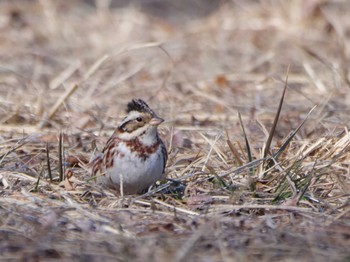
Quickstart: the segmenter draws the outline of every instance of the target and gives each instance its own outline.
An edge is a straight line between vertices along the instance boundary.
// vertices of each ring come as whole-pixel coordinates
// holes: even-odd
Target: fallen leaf
[[[82,155],[78,155],[74,156],[72,155],[68,155],[65,160],[65,164],[69,167],[76,167],[80,166],[81,168],[81,164],[88,164],[89,162],[89,161],[86,157]]]
[[[71,180],[73,177],[73,171],[71,169],[67,169],[69,170],[66,170],[65,174],[64,185],[65,189],[69,191],[74,190],[74,188],[73,184]]]

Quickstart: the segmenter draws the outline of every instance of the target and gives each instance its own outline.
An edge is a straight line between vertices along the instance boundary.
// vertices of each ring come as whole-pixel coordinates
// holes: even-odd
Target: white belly
[[[162,177],[164,161],[160,146],[157,151],[145,159],[141,159],[137,154],[131,153],[129,149],[122,144],[120,144],[117,149],[124,157],[114,157],[113,166],[112,168],[107,169],[104,176],[99,177],[98,181],[119,191],[122,183],[124,193],[130,194],[139,193],[146,189]]]

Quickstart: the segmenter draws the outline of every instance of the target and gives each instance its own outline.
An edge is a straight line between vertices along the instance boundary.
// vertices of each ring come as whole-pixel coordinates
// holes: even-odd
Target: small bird
[[[92,161],[92,175],[96,177],[97,183],[117,190],[121,195],[126,194],[137,194],[142,193],[163,176],[167,160],[167,150],[162,140],[160,139],[157,128],[164,120],[156,115],[154,111],[141,99],[135,99],[127,104],[127,115],[107,142],[102,152]]]

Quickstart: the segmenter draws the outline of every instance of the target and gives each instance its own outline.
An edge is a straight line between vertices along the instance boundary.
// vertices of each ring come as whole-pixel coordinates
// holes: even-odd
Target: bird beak
[[[153,126],[157,126],[163,122],[165,120],[159,117],[156,116],[154,117],[150,120],[149,124]]]

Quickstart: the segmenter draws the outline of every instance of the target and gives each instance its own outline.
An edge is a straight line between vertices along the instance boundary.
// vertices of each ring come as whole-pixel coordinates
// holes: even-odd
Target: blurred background
[[[158,110],[169,119],[169,123],[214,125],[225,126],[235,135],[241,132],[237,128],[237,110],[253,122],[258,119],[269,128],[276,104],[289,67],[289,89],[285,104],[286,110],[280,124],[289,130],[315,105],[325,105],[317,109],[317,115],[303,131],[305,136],[332,131],[335,123],[349,123],[348,105],[350,100],[349,89],[349,57],[350,5],[348,1],[306,0],[281,1],[275,0],[235,0],[227,1],[193,0],[189,1],[147,0],[120,1],[116,0],[76,0],[72,1],[32,0],[2,1],[0,3],[0,84],[1,106],[0,115],[3,124],[15,124],[19,121],[35,129],[49,126],[57,128],[68,127],[76,130],[86,126],[71,125],[71,119],[91,116],[89,124],[99,119],[101,125],[112,127],[117,123],[127,101],[134,97],[140,97],[159,106]],[[252,132],[258,130],[252,127]]]
[[[137,8],[150,15],[163,19],[172,24],[180,25],[193,20],[199,19],[208,15],[216,10],[225,0],[216,0],[212,1],[208,0],[192,0],[188,1],[182,0],[178,1],[164,0],[132,0],[128,1],[118,0],[85,0],[85,2],[97,8],[103,8],[107,9],[112,8],[122,8],[129,7]]]

